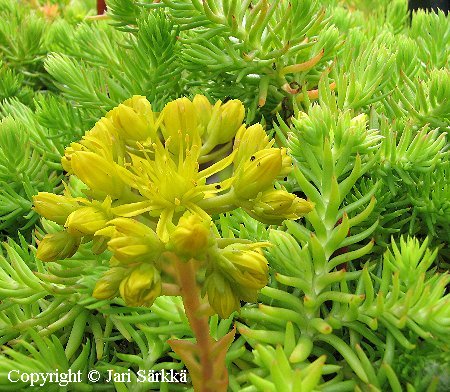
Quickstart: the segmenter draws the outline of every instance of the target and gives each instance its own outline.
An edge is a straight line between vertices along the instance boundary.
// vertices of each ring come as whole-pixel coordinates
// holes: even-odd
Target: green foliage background
[[[96,279],[107,269],[109,254],[93,256],[87,243],[72,259],[45,265],[34,257],[37,239],[59,227],[39,218],[32,208],[32,196],[41,191],[61,193],[65,183],[76,192],[81,185],[65,177],[60,162],[65,146],[78,139],[106,112],[134,94],[146,95],[157,111],[174,98],[202,93],[214,100],[236,98],[246,103],[248,123],[263,121],[268,133],[275,133],[279,145],[287,146],[296,166],[292,175],[279,184],[316,202],[316,209],[300,221],[273,228],[257,222],[241,211],[214,217],[224,235],[270,241],[276,245],[266,253],[271,265],[271,283],[262,290],[258,305],[249,304],[227,320],[210,319],[212,334],[219,339],[236,323],[239,333],[227,356],[231,390],[236,391],[444,391],[450,388],[448,268],[450,231],[450,169],[448,132],[450,128],[450,20],[444,13],[407,12],[407,1],[231,0],[166,0],[160,1],[108,0],[108,20],[85,19],[94,13],[94,1],[51,1],[59,6],[59,15],[48,17],[33,1],[0,0],[0,235],[3,239],[0,267],[0,391],[26,387],[8,382],[5,374],[16,368],[29,372],[58,370],[151,370],[184,368],[166,342],[169,337],[193,338],[179,298],[160,297],[150,309],[124,307],[122,300],[98,301],[91,296]],[[106,391],[189,390],[187,385],[139,383],[134,381],[103,386]],[[65,390],[94,390],[95,386],[87,382],[67,386]],[[315,59],[307,69],[295,65]],[[44,390],[63,390],[49,383]]]

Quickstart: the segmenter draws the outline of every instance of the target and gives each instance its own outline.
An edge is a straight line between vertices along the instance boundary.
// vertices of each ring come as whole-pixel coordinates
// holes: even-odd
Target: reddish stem
[[[202,369],[202,379],[203,383],[200,390],[203,392],[210,392],[214,391],[208,386],[213,382],[214,374],[213,370],[214,362],[211,357],[212,339],[209,333],[209,325],[207,316],[203,316],[199,315],[201,307],[200,298],[200,293],[196,281],[196,270],[193,261],[185,262],[180,260],[175,256],[175,264],[177,272],[186,314],[195,336],[200,356],[200,362]]]
[[[106,12],[106,8],[107,8],[105,0],[97,0],[97,14],[100,15],[104,14]]]

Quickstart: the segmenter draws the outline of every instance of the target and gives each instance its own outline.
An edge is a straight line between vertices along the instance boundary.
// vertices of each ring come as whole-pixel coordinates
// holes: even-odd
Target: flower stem
[[[181,295],[181,293],[180,289],[177,285],[168,283],[163,283],[162,286],[162,295],[173,296],[177,296]]]
[[[204,392],[218,392],[221,390],[214,378],[214,366],[220,366],[212,355],[213,340],[210,336],[208,318],[201,310],[203,309],[200,299],[200,292],[196,280],[196,275],[195,260],[185,262],[181,260],[174,254],[170,255],[174,262],[178,280],[180,287],[186,314],[196,339],[196,345],[201,371],[201,375],[199,380],[193,379],[195,391]]]
[[[198,206],[204,210],[209,213],[219,213],[229,211],[231,206],[231,208],[235,206],[236,198],[233,190],[231,190],[226,193],[222,195],[212,197],[204,199],[198,202]]]

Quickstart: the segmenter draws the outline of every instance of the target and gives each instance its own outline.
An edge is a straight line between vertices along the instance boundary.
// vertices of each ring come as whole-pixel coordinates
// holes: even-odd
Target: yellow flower
[[[153,261],[159,257],[163,250],[164,246],[154,231],[146,225],[130,218],[117,218],[108,222],[109,227],[96,232],[96,235],[104,235],[112,237],[108,242],[108,248],[113,252],[115,259],[122,263],[126,264],[138,262],[149,262]]]
[[[111,119],[118,130],[121,137],[137,141],[144,141],[149,138],[155,139],[156,135],[157,122],[154,116],[151,105],[144,96],[134,96],[110,111],[106,116],[106,117]]]
[[[166,243],[169,239],[170,233],[175,226],[172,221],[176,214],[180,215],[188,210],[193,211],[198,214],[204,219],[209,219],[208,214],[198,206],[203,199],[214,197],[219,192],[223,191],[231,186],[231,181],[224,181],[220,185],[207,183],[207,179],[232,164],[232,156],[228,157],[200,171],[198,159],[199,155],[199,147],[194,145],[183,152],[184,148],[175,156],[170,151],[168,147],[164,147],[161,143],[154,143],[154,158],[133,156],[132,163],[127,169],[123,168],[119,171],[122,179],[130,186],[136,189],[143,198],[148,200],[144,203],[135,203],[114,208],[114,213],[122,217],[120,210],[126,210],[126,216],[131,216],[134,206],[137,211],[142,210],[143,204],[151,217],[159,218],[156,231],[160,239]]]
[[[220,110],[221,118],[221,129],[217,136],[218,138],[218,144],[226,143],[232,139],[240,128],[244,119],[245,114],[245,110],[244,106],[241,101],[237,100],[230,100],[221,106]]]
[[[161,281],[159,273],[154,266],[147,264],[142,264],[133,269],[131,273],[124,279],[122,281],[119,288],[120,294],[128,306],[145,306],[150,307],[161,292]]]
[[[240,198],[246,200],[254,198],[258,193],[265,190],[271,186],[276,178],[279,174],[282,168],[282,157],[281,150],[276,148],[270,148],[261,150],[252,155],[246,162],[242,162],[236,175],[236,180],[233,185],[234,193]]]
[[[247,160],[258,151],[269,148],[274,144],[274,140],[270,141],[269,142],[269,138],[261,125],[262,124],[257,123],[247,128],[245,127],[240,128],[236,135],[233,148],[237,151],[234,160],[236,166],[242,162]]]
[[[42,240],[39,244],[38,249],[36,255],[37,258],[45,262],[49,262],[58,260],[68,258],[74,255],[78,249],[80,242],[80,237],[73,236],[65,231],[61,231],[53,234],[47,234]]]
[[[73,143],[65,149],[65,154],[62,160],[63,168],[71,174],[73,174],[72,163],[71,163],[73,154],[77,152],[86,151],[97,154],[108,161],[116,161],[123,156],[125,150],[125,146],[122,140],[120,140],[117,130],[112,121],[108,118],[103,117],[97,122],[91,130],[87,131],[79,143]]]
[[[313,210],[314,204],[298,197],[284,190],[275,190],[273,189],[262,192],[256,199],[242,205],[249,214],[263,223],[272,224],[281,224],[282,221],[286,219],[298,219]]]
[[[224,274],[226,274],[233,283],[243,288],[256,289],[261,289],[267,284],[268,278],[268,268],[267,261],[260,249],[243,249],[237,245],[229,245],[220,252],[218,264]]]
[[[167,104],[160,115],[153,113],[150,103],[144,97],[134,96],[111,111],[88,131],[79,143],[74,143],[66,149],[62,163],[64,168],[88,188],[81,190],[87,197],[73,199],[40,193],[35,199],[36,211],[66,226],[68,234],[92,240],[92,252],[103,252],[106,244],[113,253],[109,265],[118,266],[157,261],[164,250],[172,251],[183,257],[203,257],[209,260],[216,238],[211,225],[211,215],[229,211],[240,205],[254,216],[267,222],[296,217],[309,207],[306,202],[282,191],[273,191],[273,181],[291,171],[291,159],[284,148],[273,148],[274,140],[270,140],[260,123],[247,128],[242,122],[245,114],[244,106],[236,99],[223,104],[219,100],[213,107],[205,96],[198,95],[192,100],[181,98]],[[234,308],[239,298],[254,298],[266,275],[257,268],[263,256],[252,249],[240,249],[251,261],[246,270],[237,255],[235,265],[229,260],[231,266],[227,276],[220,278],[211,277],[209,281],[225,279],[221,291],[233,293],[221,310]],[[241,282],[247,282],[246,291],[241,290]],[[233,152],[228,151],[234,137]]]
[[[231,100],[224,104],[219,101],[214,106],[212,110],[211,119],[207,127],[206,142],[203,148],[208,152],[217,145],[223,144],[231,141],[238,131],[242,126],[243,118],[244,120],[245,110],[243,104],[238,100]]]
[[[66,222],[68,216],[75,210],[79,208],[79,204],[73,198],[66,196],[58,195],[46,192],[39,192],[37,196],[33,196],[34,208],[36,212],[47,219],[62,225]]]
[[[279,174],[278,175],[279,178],[283,178],[287,176],[292,170],[292,159],[287,153],[287,149],[285,148],[281,148],[280,151],[281,151],[282,161],[282,167]]]
[[[82,207],[73,212],[68,216],[65,226],[68,232],[74,235],[93,235],[99,230],[105,227],[112,216],[108,214],[105,210],[99,207],[93,206],[88,206],[86,207]]]
[[[116,296],[119,292],[119,287],[121,282],[127,274],[128,270],[122,267],[115,267],[108,270],[97,282],[94,289],[92,296],[97,299],[110,299]]]
[[[206,278],[203,289],[207,294],[209,303],[216,313],[222,318],[227,318],[231,313],[240,309],[240,302],[233,289],[229,281],[217,272],[212,272]]]
[[[202,135],[207,128],[211,118],[212,110],[212,106],[208,99],[205,96],[197,94],[193,100],[193,104],[198,118],[198,122],[201,127],[200,135]]]
[[[187,98],[184,97],[168,103],[164,108],[162,112],[162,120],[163,122],[162,133],[166,141],[169,141],[168,147],[172,154],[178,154],[184,143],[189,148],[194,145],[201,146],[201,133],[203,128],[199,122],[197,112],[194,104]]]
[[[115,163],[95,153],[87,151],[79,151],[71,154],[71,168],[74,174],[93,191],[99,192],[104,196],[109,195],[114,199],[120,198],[125,190],[125,185],[118,174]]]
[[[123,157],[125,150],[125,145],[123,140],[119,137],[119,133],[112,121],[108,118],[102,117],[94,126],[94,127],[85,134],[82,139],[81,144],[89,151],[97,154],[109,161],[118,161]]]
[[[174,251],[177,255],[189,258],[199,256],[208,249],[210,245],[211,231],[210,226],[212,221],[208,220],[204,220],[196,214],[189,213],[181,217],[175,229],[170,235],[170,239],[167,245],[167,249]]]
[[[72,165],[71,163],[73,154],[76,152],[85,151],[87,150],[86,147],[79,143],[71,143],[70,146],[66,147],[65,151],[65,155],[62,157],[61,162],[63,169],[70,174],[73,174]]]

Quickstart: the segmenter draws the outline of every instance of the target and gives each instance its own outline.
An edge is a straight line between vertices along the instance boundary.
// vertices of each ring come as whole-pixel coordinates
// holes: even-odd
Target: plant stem
[[[226,193],[222,195],[216,196],[210,198],[204,199],[198,202],[198,206],[209,213],[213,212],[214,213],[219,213],[229,211],[230,207],[235,206],[236,198],[233,190],[231,190]]]
[[[106,5],[105,0],[97,0],[97,14],[100,15],[104,14],[106,10]]]
[[[198,391],[205,392],[217,392],[217,388],[214,388],[214,358],[211,357],[212,345],[213,341],[209,333],[209,328],[208,317],[201,314],[200,292],[196,282],[196,269],[193,260],[186,262],[180,260],[177,256],[173,255],[173,259],[175,262],[178,280],[180,287],[186,314],[196,339],[196,345],[198,349],[198,353],[200,358],[201,372],[201,385],[195,387],[195,391],[199,387]]]
[[[177,296],[181,295],[181,292],[179,286],[174,284],[167,283],[163,283],[162,286],[162,295],[173,296]]]

